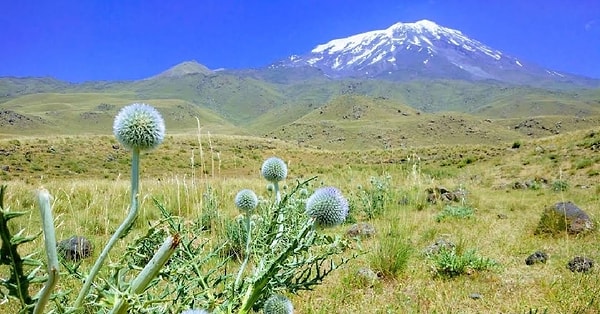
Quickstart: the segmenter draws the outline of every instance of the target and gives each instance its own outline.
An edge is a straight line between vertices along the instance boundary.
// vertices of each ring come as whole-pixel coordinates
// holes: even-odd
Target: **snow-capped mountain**
[[[397,23],[384,30],[376,30],[330,41],[317,46],[309,53],[302,55],[295,55],[275,64],[271,67],[293,67],[308,66],[317,68],[332,78],[354,77],[370,77],[396,79],[427,78],[439,78],[480,80],[489,79],[520,84],[544,81],[571,81],[579,77],[546,69],[518,59],[468,37],[459,31],[441,26],[429,20],[423,20],[413,23]]]

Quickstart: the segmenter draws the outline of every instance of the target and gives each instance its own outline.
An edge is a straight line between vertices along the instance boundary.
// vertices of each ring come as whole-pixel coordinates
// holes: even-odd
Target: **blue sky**
[[[73,82],[93,80],[131,80],[149,77],[183,61],[195,60],[212,69],[261,67],[291,55],[306,53],[316,46],[330,40],[376,29],[384,29],[397,22],[413,22],[423,19],[429,19],[443,26],[460,30],[466,35],[500,51],[553,70],[600,78],[600,0],[448,0],[444,1],[376,0],[301,0],[291,1],[269,0],[198,0],[194,1],[142,0],[32,0],[32,1],[0,1],[0,76],[50,76]]]

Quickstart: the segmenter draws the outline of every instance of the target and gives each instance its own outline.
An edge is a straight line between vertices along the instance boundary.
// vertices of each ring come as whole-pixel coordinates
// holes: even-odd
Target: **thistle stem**
[[[37,193],[38,202],[41,214],[45,246],[48,264],[48,279],[40,293],[38,300],[34,308],[33,314],[41,314],[43,311],[48,301],[52,291],[58,281],[59,265],[56,244],[55,230],[53,222],[53,217],[51,212],[50,195],[46,189],[40,189]]]
[[[245,218],[246,228],[247,231],[246,246],[245,258],[238,272],[234,285],[234,290],[237,290],[239,287],[241,278],[244,271],[248,263],[249,258],[251,253],[251,218],[248,212],[244,213]]]
[[[106,245],[96,261],[85,281],[75,302],[74,307],[76,308],[80,308],[90,289],[92,283],[95,277],[98,273],[109,252],[115,244],[129,228],[130,228],[138,214],[138,199],[139,177],[140,149],[134,146],[132,156],[131,181],[131,203],[129,213],[125,219],[115,232]]]
[[[274,189],[276,200],[275,199],[276,204],[279,204],[281,201],[281,196],[278,182],[276,181],[274,182],[273,183]]]
[[[278,213],[277,218],[278,231],[273,241],[270,246],[271,249],[275,249],[278,243],[280,238],[283,236],[284,228],[283,222],[285,217],[283,212],[283,208],[284,207],[280,206],[281,198],[278,182],[273,182],[274,188],[274,189],[276,196],[275,204],[277,208]]]

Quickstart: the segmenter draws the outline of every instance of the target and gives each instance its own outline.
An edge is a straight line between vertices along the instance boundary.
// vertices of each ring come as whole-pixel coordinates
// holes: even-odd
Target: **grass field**
[[[427,145],[358,150],[318,149],[278,140],[253,137],[209,134],[205,132],[168,135],[161,147],[142,155],[141,211],[132,231],[110,254],[109,261],[117,261],[131,240],[144,234],[149,224],[161,218],[151,198],[160,199],[168,210],[190,221],[198,220],[210,204],[219,210],[214,223],[217,231],[204,236],[216,239],[224,238],[223,226],[238,215],[232,200],[239,189],[252,188],[263,198],[270,198],[259,172],[263,159],[279,155],[288,165],[290,172],[284,184],[284,194],[299,180],[317,176],[311,189],[322,185],[339,187],[350,202],[351,220],[326,232],[343,235],[353,222],[369,222],[377,231],[373,237],[352,241],[352,248],[347,254],[360,253],[359,257],[335,272],[313,291],[290,295],[297,313],[600,313],[600,278],[597,267],[588,273],[572,273],[566,266],[570,259],[580,254],[598,261],[600,255],[598,231],[583,235],[572,235],[562,231],[554,235],[534,234],[543,210],[559,201],[572,201],[588,213],[597,225],[600,214],[600,155],[600,129],[596,127],[516,141],[508,137],[498,143],[478,144]],[[43,185],[53,195],[57,239],[77,234],[89,237],[98,252],[127,213],[130,155],[109,135],[62,135],[43,137],[22,137],[8,136],[0,141],[1,180],[9,186],[4,203],[13,209],[30,211],[26,219],[15,220],[11,228],[16,231],[24,228],[28,234],[36,234],[40,228],[32,191]],[[485,266],[478,270],[467,267],[456,275],[446,277],[440,270],[440,261],[426,256],[422,251],[438,239],[445,239],[457,244],[457,254],[475,252]],[[441,186],[464,193],[459,202],[427,202],[427,189]],[[546,264],[526,265],[525,258],[537,250],[545,251],[550,256]],[[356,273],[361,267],[367,267],[382,275],[373,281],[365,280]],[[452,214],[441,220],[449,206],[471,210],[468,216]],[[39,238],[22,249],[43,256]],[[0,305],[0,312],[13,313],[18,308],[12,299]],[[59,283],[59,289],[77,289],[80,283],[72,279]],[[84,261],[80,267],[85,271],[91,267],[93,259]],[[513,188],[524,181],[533,183],[526,189]],[[0,273],[6,277],[6,267]]]

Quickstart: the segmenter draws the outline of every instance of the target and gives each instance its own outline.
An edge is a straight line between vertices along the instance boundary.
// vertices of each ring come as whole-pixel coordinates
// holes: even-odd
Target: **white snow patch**
[[[323,56],[319,57],[315,57],[310,59],[306,61],[308,64],[313,65],[319,61],[321,61],[323,58]]]
[[[469,51],[474,52],[475,50],[475,49],[465,44],[463,44],[462,47],[463,48]]]
[[[333,64],[332,68],[336,69],[340,67],[342,64],[342,62],[340,60],[339,55],[335,60],[334,64]]]
[[[392,57],[386,60],[389,62],[395,62],[396,60],[396,58],[394,57]]]
[[[419,37],[425,42],[431,46],[433,46],[433,44],[427,37],[423,36]]]
[[[383,59],[383,58],[386,54],[386,52],[384,51],[380,53],[374,58],[372,60],[369,64],[373,64],[377,62],[378,62]]]
[[[480,46],[479,49],[487,55],[494,58],[494,59],[499,60],[501,59],[501,53],[498,51],[493,51],[490,49],[484,46]]]
[[[517,60],[515,60],[515,62],[518,66],[523,67],[523,65]]]
[[[546,70],[547,73],[551,75],[556,75],[562,77],[564,77],[564,75],[558,72],[554,71]]]
[[[423,61],[423,64],[427,64],[429,60],[430,59],[427,59]]]
[[[414,36],[413,35],[413,39],[412,43],[418,46],[420,46],[421,43],[418,37]]]

